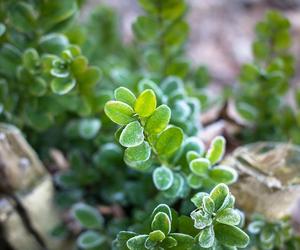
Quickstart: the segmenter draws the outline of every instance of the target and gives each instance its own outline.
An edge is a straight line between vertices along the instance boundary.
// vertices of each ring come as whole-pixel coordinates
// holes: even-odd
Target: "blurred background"
[[[289,19],[292,24],[293,42],[293,51],[296,55],[300,55],[300,0],[201,0],[188,0],[189,5],[189,9],[187,14],[190,25],[190,34],[187,52],[188,55],[195,64],[203,64],[208,67],[216,84],[233,84],[239,72],[240,65],[251,60],[251,42],[254,36],[254,29],[256,22],[262,19],[265,11],[271,8],[275,8],[281,10]],[[142,12],[139,7],[136,0],[89,0],[85,6],[82,15],[84,19],[97,4],[104,3],[114,7],[118,12],[120,16],[120,27],[122,27],[123,37],[128,43],[132,38],[132,34],[131,25],[137,16]],[[293,83],[300,87],[300,71],[296,71],[296,75]],[[300,66],[298,56],[297,69]]]

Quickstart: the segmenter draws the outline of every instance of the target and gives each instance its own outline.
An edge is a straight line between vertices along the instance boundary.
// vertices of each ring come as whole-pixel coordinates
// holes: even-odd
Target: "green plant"
[[[2,112],[1,119],[15,124],[24,129],[29,128],[38,131],[43,131],[64,119],[71,113],[82,116],[89,115],[92,111],[97,109],[93,93],[93,89],[100,76],[99,68],[89,66],[87,58],[82,55],[80,47],[72,45],[62,32],[72,21],[78,10],[79,6],[76,0],[58,1],[14,1],[1,1],[0,6],[1,33],[0,42],[0,62],[1,66],[0,73],[0,91]]]
[[[201,188],[199,187],[212,188],[215,184],[223,182],[230,183],[235,182],[237,174],[233,169],[226,167],[212,167],[220,161],[224,153],[225,141],[222,137],[216,138],[212,143],[207,153],[205,155],[203,143],[195,138],[184,138],[184,134],[181,128],[173,125],[168,124],[172,115],[171,110],[167,105],[163,104],[157,107],[157,99],[154,91],[150,89],[146,89],[137,97],[128,89],[121,87],[115,90],[115,100],[107,102],[105,106],[105,113],[111,120],[121,126],[116,133],[116,137],[120,144],[126,148],[124,154],[124,162],[133,169],[146,172],[151,170],[154,184],[158,190],[163,191],[167,197],[184,197],[189,191],[189,186],[193,188]],[[143,83],[153,84],[152,82],[143,80]]]
[[[231,195],[227,186],[223,184],[219,184],[214,188],[210,194],[204,193],[198,193],[191,199],[198,208],[191,213],[191,218],[186,216],[179,216],[174,210],[170,209],[168,205],[162,204],[158,205],[152,212],[150,219],[146,224],[151,224],[145,226],[145,231],[140,234],[129,231],[123,231],[119,233],[117,239],[113,242],[114,249],[126,250],[127,249],[133,250],[150,249],[188,249],[236,249],[236,247],[243,248],[247,246],[249,242],[249,236],[236,226],[241,223],[241,213],[233,208],[234,204],[234,197]]]
[[[282,249],[295,250],[300,247],[300,237],[294,231],[291,225],[290,218],[284,218],[280,220],[272,221],[267,220],[264,216],[259,214],[255,214],[252,218],[251,222],[248,226],[248,230],[251,235],[254,239],[253,242],[259,249],[264,250]]]
[[[250,127],[249,129],[244,130],[243,134],[247,140],[275,139],[280,140],[292,140],[299,143],[299,137],[296,132],[299,128],[299,120],[298,116],[291,106],[284,101],[284,97],[290,86],[290,80],[294,73],[294,59],[289,50],[291,46],[290,23],[287,19],[278,12],[274,11],[270,11],[266,13],[265,19],[256,25],[256,39],[252,47],[254,58],[253,63],[243,65],[241,70],[239,87],[236,93],[236,101],[237,109],[243,118],[254,124],[254,129]]]

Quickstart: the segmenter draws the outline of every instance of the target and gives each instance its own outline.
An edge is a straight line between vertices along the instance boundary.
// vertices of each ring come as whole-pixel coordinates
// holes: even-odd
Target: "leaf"
[[[79,127],[79,133],[82,138],[87,139],[91,139],[95,137],[99,131],[101,127],[101,122],[99,119],[93,118],[85,119],[80,120]]]
[[[119,101],[123,102],[127,104],[133,108],[135,104],[136,100],[136,98],[134,94],[128,89],[124,87],[119,87],[114,91],[114,95],[116,100]]]
[[[117,234],[117,238],[114,240],[113,245],[119,248],[116,248],[122,250],[127,250],[127,244],[126,244],[129,239],[134,237],[138,235],[137,234],[133,232],[129,231],[121,231]]]
[[[50,34],[45,35],[40,38],[39,45],[41,49],[44,53],[47,53],[56,55],[60,53],[68,47],[69,43],[67,37],[61,34],[54,33],[50,33]]]
[[[202,187],[203,183],[203,179],[197,175],[191,174],[189,174],[187,179],[188,183],[189,186],[194,189],[198,189]]]
[[[153,220],[154,217],[157,213],[162,212],[168,215],[171,221],[172,219],[172,214],[171,210],[169,206],[165,204],[159,204],[153,211],[151,216],[151,220]]]
[[[212,142],[206,156],[207,159],[210,160],[211,164],[213,165],[220,161],[222,158],[224,154],[225,149],[225,145],[226,141],[225,141],[224,137],[220,136],[217,136]]]
[[[110,101],[106,103],[104,109],[105,113],[111,120],[119,125],[126,125],[131,122],[135,120],[136,119],[132,116],[135,114],[133,110],[128,104],[118,101]]]
[[[171,229],[171,221],[169,217],[166,213],[162,212],[158,212],[154,217],[152,222],[151,225],[151,229],[154,230],[158,230],[162,231],[165,235],[168,235],[170,233]]]
[[[105,237],[94,231],[86,231],[80,235],[77,241],[77,244],[80,248],[85,249],[89,249],[97,247],[104,243],[105,239]]]
[[[180,174],[176,173],[175,172],[173,183],[171,187],[165,191],[164,192],[164,196],[168,197],[169,198],[173,198],[178,197],[181,193],[183,189],[184,185],[184,180],[182,176]]]
[[[188,163],[189,163],[194,160],[201,157],[196,151],[189,151],[188,153],[187,151],[186,158]]]
[[[136,236],[132,238],[127,241],[127,247],[131,250],[146,250],[148,249],[144,246],[145,244],[146,239],[147,241],[148,235],[139,235],[137,236]]]
[[[159,27],[158,24],[155,19],[153,19],[147,16],[139,16],[135,22],[133,23],[132,27],[135,34],[138,39],[147,41],[148,40],[156,38],[156,35],[157,37]]]
[[[248,226],[248,231],[252,234],[259,234],[257,233],[261,232],[262,228],[265,226],[265,222],[263,221],[255,221],[251,222]]]
[[[120,144],[125,147],[135,147],[141,144],[144,140],[143,128],[138,121],[134,121],[130,123],[126,125],[126,126],[122,131],[119,140]]]
[[[234,246],[240,248],[244,248],[248,245],[250,240],[248,235],[240,229],[238,227],[217,223],[214,227],[215,234],[218,241],[223,244],[230,246]]]
[[[204,197],[210,196],[207,193],[203,192],[199,192],[195,194],[191,199],[192,203],[198,208],[201,208],[203,204],[203,201]]]
[[[157,108],[156,109],[152,115],[150,116],[146,122],[145,127],[147,133],[152,134],[157,134],[164,130],[167,126],[170,120],[171,116],[171,112],[170,108],[166,105],[163,104]]]
[[[177,241],[177,245],[173,247],[172,246],[172,250],[179,250],[188,249],[192,246],[194,241],[193,237],[190,236],[185,234],[179,233],[172,233],[168,235],[172,237]]]
[[[215,205],[215,209],[217,210],[222,207],[223,204],[226,198],[230,196],[230,193],[228,188],[227,185],[220,183],[222,184],[219,184],[212,190],[210,194],[210,198],[214,201]]]
[[[213,200],[208,196],[204,196],[203,199],[203,207],[206,212],[210,214],[214,214],[213,213],[215,210],[215,205]]]
[[[173,153],[181,146],[183,139],[183,132],[181,128],[173,126],[170,126],[160,134],[157,140],[155,147],[158,154],[159,155],[163,155],[167,156],[172,154]]]
[[[209,171],[209,177],[214,181],[218,183],[230,184],[234,183],[237,179],[238,178],[238,174],[235,169],[225,166],[218,166]]]
[[[204,248],[209,248],[213,246],[214,245],[215,237],[213,226],[209,226],[200,231],[199,238],[198,237],[199,243],[199,245]]]
[[[205,177],[208,175],[210,164],[211,164],[209,160],[204,158],[197,158],[199,159],[192,160],[189,165],[190,166],[190,170],[196,175],[200,176]]]
[[[155,169],[153,173],[153,181],[154,183],[156,188],[163,191],[169,189],[173,183],[174,178],[172,170],[164,166],[163,166]]]
[[[135,103],[135,108],[134,108],[137,114],[142,117],[147,117],[151,115],[154,111],[156,107],[156,98],[155,94],[153,90],[148,89],[144,91],[138,96],[138,97]]]
[[[160,230],[154,230],[156,231],[152,231],[149,235],[149,239],[152,241],[158,242],[164,240],[165,238],[165,234]]]
[[[55,78],[50,82],[51,90],[55,93],[59,95],[63,95],[68,93],[74,88],[76,84],[76,80],[73,78]]]
[[[76,219],[80,222],[81,225],[89,229],[98,229],[102,227],[104,222],[103,218],[99,212],[99,211],[92,207],[83,203],[78,203],[74,205],[72,209],[72,213]]]
[[[191,213],[191,217],[194,221],[194,227],[198,229],[203,229],[208,226],[212,225],[213,221],[211,215],[207,213],[202,210],[195,210]]]
[[[169,248],[174,249],[172,248],[178,245],[178,244],[177,240],[173,237],[169,236],[167,237],[166,237],[162,243],[160,245],[162,248],[167,249]]]
[[[241,217],[239,211],[235,209],[230,208],[226,208],[218,213],[217,212],[216,219],[219,223],[230,225],[235,225],[233,226],[239,225],[240,221],[241,221]]]
[[[124,155],[124,159],[125,163],[132,167],[144,170],[144,168],[148,168],[149,166],[146,164],[149,159],[150,159],[151,153],[151,148],[147,142],[144,142],[138,146],[134,147],[127,148],[125,151]]]

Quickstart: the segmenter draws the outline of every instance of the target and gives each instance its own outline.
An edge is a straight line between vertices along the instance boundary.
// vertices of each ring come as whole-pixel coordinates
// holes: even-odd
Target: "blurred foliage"
[[[235,96],[236,100],[237,109],[241,116],[251,123],[254,128],[250,128],[243,130],[243,137],[246,141],[265,140],[277,140],[292,141],[296,143],[300,143],[300,137],[298,132],[300,127],[299,112],[299,106],[293,108],[289,101],[286,100],[286,96],[291,88],[291,80],[295,70],[294,58],[290,51],[291,44],[290,23],[287,19],[278,12],[274,11],[268,11],[263,21],[258,22],[256,26],[256,39],[253,44],[252,48],[255,62],[243,65],[240,76],[240,84]]]

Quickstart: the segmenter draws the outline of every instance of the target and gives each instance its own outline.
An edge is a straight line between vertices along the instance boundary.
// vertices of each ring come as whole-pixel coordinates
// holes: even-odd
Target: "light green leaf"
[[[203,199],[203,207],[206,212],[210,214],[214,214],[213,213],[215,209],[215,205],[213,200],[208,196],[204,196]]]
[[[173,198],[178,197],[181,193],[184,187],[184,180],[182,176],[180,174],[176,173],[175,172],[173,183],[171,187],[165,191],[164,192],[164,196],[168,197],[169,198]]]
[[[166,213],[162,212],[158,212],[154,217],[154,218],[151,225],[152,230],[158,230],[162,231],[165,235],[168,235],[170,233],[171,229],[171,221],[169,217]]]
[[[131,122],[135,120],[134,115],[135,114],[133,110],[128,104],[118,101],[110,101],[105,104],[104,110],[107,116],[114,122],[120,125],[126,125]]]
[[[164,130],[167,126],[170,120],[171,116],[171,112],[170,108],[166,105],[162,105],[157,108],[156,109],[152,115],[150,116],[146,122],[145,128],[148,134],[157,134]]]
[[[143,128],[138,121],[134,121],[130,123],[126,125],[126,126],[122,131],[119,140],[120,144],[125,147],[135,147],[141,144],[144,140]]]
[[[239,225],[240,221],[241,221],[241,217],[239,211],[235,209],[229,208],[227,208],[217,213],[216,220],[220,223],[230,225],[235,225],[233,226]]]
[[[162,212],[168,215],[171,221],[172,219],[172,214],[171,210],[169,206],[165,204],[159,204],[153,211],[151,217],[152,221],[154,217],[157,213]]]
[[[189,186],[194,189],[198,189],[202,187],[203,183],[203,179],[197,175],[191,174],[189,174],[187,179],[188,183]]]
[[[136,100],[136,98],[134,94],[128,89],[124,87],[119,87],[114,91],[114,95],[116,100],[119,101],[123,102],[127,104],[133,108],[135,104]]]
[[[194,239],[189,235],[184,234],[180,233],[172,233],[168,235],[172,237],[177,241],[177,245],[173,247],[172,246],[172,250],[179,250],[188,249],[193,245]]]
[[[200,231],[199,238],[198,237],[199,243],[199,245],[204,248],[209,248],[213,246],[215,240],[215,236],[213,226],[209,226]]]
[[[214,201],[215,205],[215,209],[217,210],[222,207],[223,204],[226,199],[226,198],[230,196],[229,188],[224,184],[219,184],[211,191],[210,196],[210,198]]]
[[[151,148],[147,142],[143,142],[143,143],[135,147],[131,147],[126,149],[124,155],[124,159],[125,163],[132,167],[137,168],[142,170],[149,167],[148,164],[146,164],[150,158],[151,154]]]
[[[210,162],[208,159],[202,158],[197,158],[199,159],[192,160],[189,165],[190,166],[190,170],[196,175],[200,176],[205,177],[208,175],[208,171],[211,163]]]
[[[160,230],[154,230],[156,231],[152,231],[149,235],[149,239],[153,241],[157,242],[161,241],[165,239],[165,234]]]
[[[205,197],[210,196],[207,193],[203,192],[198,192],[200,193],[196,193],[191,199],[192,203],[198,208],[202,207],[203,203],[204,196]]]
[[[77,241],[77,244],[80,248],[85,249],[89,249],[93,248],[98,247],[105,242],[105,237],[94,231],[86,231],[80,235]]]
[[[80,120],[79,127],[79,133],[82,138],[87,139],[91,139],[95,137],[99,131],[101,127],[101,122],[99,119],[91,118],[86,118],[88,119],[84,119]]]
[[[214,227],[215,234],[218,241],[223,244],[230,246],[234,246],[240,248],[245,248],[249,243],[249,237],[247,234],[237,227],[224,224],[216,224]]]
[[[232,184],[233,183],[237,180],[238,176],[238,173],[232,168],[225,166],[218,166],[209,171],[209,177],[214,181],[218,183]]]
[[[76,80],[73,78],[55,78],[50,82],[51,90],[55,93],[59,95],[63,95],[68,93],[74,88],[76,84]]]
[[[126,244],[129,249],[132,250],[146,250],[148,249],[144,246],[146,241],[148,237],[148,235],[140,235],[136,236],[128,240]]]
[[[154,111],[156,107],[156,98],[155,94],[153,90],[148,89],[144,91],[138,96],[138,97],[135,103],[135,110],[138,115],[142,117],[147,117],[151,115]]]
[[[156,150],[159,155],[163,155],[167,156],[172,154],[173,153],[181,146],[183,139],[183,132],[181,128],[173,126],[170,126],[160,134],[157,140],[157,142],[155,146]]]
[[[224,154],[225,149],[225,145],[226,141],[225,141],[224,137],[220,136],[217,136],[212,142],[206,156],[207,159],[210,160],[211,164],[213,165],[220,161],[222,158]]]
[[[99,212],[99,211],[92,207],[83,203],[78,203],[73,206],[72,211],[73,216],[79,221],[81,225],[87,228],[92,229],[98,229],[102,227],[104,222],[103,218]]]
[[[164,166],[163,166],[155,169],[153,173],[153,181],[157,189],[163,191],[169,189],[173,183],[174,178],[172,170]]]

